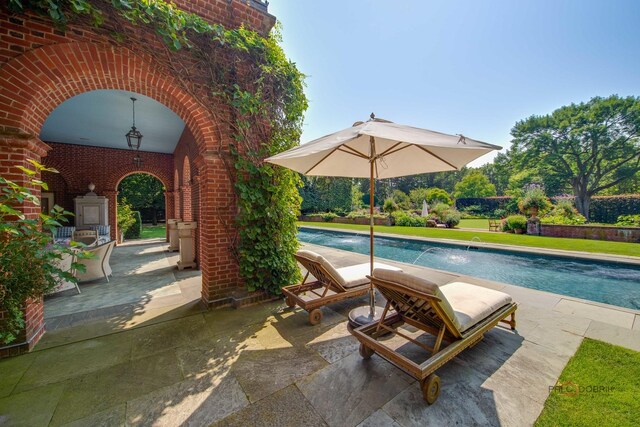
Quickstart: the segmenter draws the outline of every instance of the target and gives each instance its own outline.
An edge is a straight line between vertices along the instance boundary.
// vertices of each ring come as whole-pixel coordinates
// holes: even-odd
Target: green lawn
[[[488,219],[462,219],[457,227],[462,228],[471,228],[487,230],[489,229],[489,226]]]
[[[499,232],[480,232],[459,230],[416,227],[382,226],[376,226],[375,231],[385,233],[432,238],[444,238],[465,241],[471,241],[475,236],[483,242],[552,249],[569,250],[640,257],[640,245],[633,243],[615,242],[595,240],[559,238],[511,234]],[[369,225],[361,225],[315,222],[299,222],[300,225],[316,226],[337,229],[356,230],[368,233]]]
[[[141,236],[140,238],[144,239],[151,238],[166,238],[166,229],[165,225],[159,225],[155,226],[149,225],[143,225]]]
[[[535,424],[536,427],[557,426],[636,426],[640,417],[640,400],[637,396],[640,392],[640,353],[620,347],[589,339],[585,339],[580,347],[563,371],[557,385],[565,384],[565,387],[553,390],[546,401],[543,411]],[[574,383],[578,387],[576,396]]]

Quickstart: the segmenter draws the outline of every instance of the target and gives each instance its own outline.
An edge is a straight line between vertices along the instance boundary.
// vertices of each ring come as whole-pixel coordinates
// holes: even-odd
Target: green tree
[[[478,170],[474,170],[467,175],[459,182],[455,186],[454,197],[458,198],[483,197],[487,197],[496,196],[496,188],[483,173]]]
[[[548,115],[530,117],[517,123],[512,130],[512,147],[523,152],[525,162],[536,165],[547,174],[572,187],[577,210],[588,219],[591,196],[632,179],[640,170],[640,98],[631,96],[624,98],[614,95],[607,98],[595,97],[588,102],[561,107]]]
[[[157,226],[157,211],[165,209],[165,199],[164,194],[165,188],[159,180],[151,175],[143,173],[137,173],[125,177],[121,182],[118,188],[119,193],[118,195],[119,201],[126,200],[134,212],[146,209],[151,210],[153,224]]]

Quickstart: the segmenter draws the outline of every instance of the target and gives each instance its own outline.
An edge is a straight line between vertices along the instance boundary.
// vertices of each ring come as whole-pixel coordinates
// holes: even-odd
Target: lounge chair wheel
[[[309,314],[309,321],[311,325],[316,325],[320,323],[322,319],[323,315],[321,310],[319,309],[313,309]]]
[[[421,386],[423,397],[428,404],[433,404],[437,399],[440,393],[440,380],[438,376],[434,374],[430,374],[426,379],[421,382]]]
[[[359,347],[359,352],[362,358],[366,360],[366,359],[370,359],[375,352],[375,350],[366,346],[365,345],[361,343]]]
[[[295,307],[296,303],[291,296],[287,296],[285,299],[285,302],[288,307],[291,308]]]

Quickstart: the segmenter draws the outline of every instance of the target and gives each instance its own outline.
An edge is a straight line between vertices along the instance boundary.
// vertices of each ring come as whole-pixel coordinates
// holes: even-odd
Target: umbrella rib
[[[397,143],[390,147],[386,150],[378,155],[380,157],[382,157],[386,155],[391,154],[402,149],[401,147],[399,150],[392,151],[393,149],[399,145],[405,143],[402,141],[397,142]]]
[[[364,158],[365,159],[369,159],[369,157],[346,145],[341,145],[343,146],[339,146],[332,150],[303,174],[307,175],[308,174],[328,157],[334,153],[334,152],[339,151],[352,155]],[[340,148],[345,147],[353,151],[354,152],[345,151]]]
[[[346,145],[340,147],[336,150],[352,155],[354,155],[360,157],[364,159],[369,159],[369,157],[364,154],[359,152],[359,151],[352,148]],[[342,148],[346,148],[350,150],[352,151],[347,151]]]
[[[460,170],[459,168],[450,163],[443,159],[439,156],[435,154],[429,150],[421,146],[417,145],[415,145],[419,148],[429,154],[433,156],[444,163],[445,163],[451,167],[455,170]]]
[[[396,146],[399,144],[397,144],[387,150],[381,154],[380,155],[380,156],[384,156],[396,153],[400,151],[410,147],[412,145],[406,145],[395,150],[391,151],[390,150]]]

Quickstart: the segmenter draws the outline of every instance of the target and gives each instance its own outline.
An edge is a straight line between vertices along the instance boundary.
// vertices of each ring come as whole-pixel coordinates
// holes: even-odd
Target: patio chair
[[[490,219],[488,220],[489,226],[489,231],[496,231],[496,232],[501,230],[501,220],[499,219]]]
[[[95,255],[91,258],[85,259],[80,259],[77,261],[86,267],[86,272],[77,271],[77,275],[79,282],[85,282],[94,280],[105,277],[108,283],[109,281],[109,276],[112,275],[112,270],[109,263],[111,254],[116,241],[110,241],[110,242],[88,249],[84,252],[89,252]]]
[[[360,354],[366,360],[376,353],[419,380],[424,399],[431,405],[436,400],[440,392],[440,379],[434,372],[465,349],[476,344],[483,338],[483,334],[503,321],[514,330],[516,326],[515,315],[517,305],[508,294],[494,290],[462,282],[455,282],[440,286],[423,279],[400,272],[381,269],[375,269],[371,281],[387,300],[381,320],[360,327],[351,331],[360,342]],[[391,333],[427,351],[430,355],[421,363],[417,363],[397,351],[401,347],[390,348],[380,338]],[[398,330],[404,322],[436,338],[432,347]],[[389,313],[392,308],[396,313]],[[443,347],[443,342],[449,343]]]
[[[319,307],[343,300],[360,296],[367,294],[370,288],[370,280],[366,277],[370,272],[370,263],[365,263],[337,269],[322,256],[311,251],[301,250],[294,255],[297,260],[307,271],[301,284],[287,286],[281,289],[286,298],[286,304],[290,307],[299,306],[309,312],[309,322],[313,325],[319,324],[322,319],[322,312]],[[376,262],[375,267],[383,268],[395,271],[401,271],[401,269]],[[310,275],[314,277],[316,281],[306,282]]]
[[[77,230],[72,232],[72,240],[76,242],[82,243],[88,246],[91,246],[96,244],[98,240],[98,230]]]
[[[55,259],[54,264],[58,268],[64,272],[68,272],[74,274],[72,266],[75,256],[69,253],[62,253],[60,259]],[[77,283],[64,279],[66,278],[59,277],[56,282],[56,286],[47,294],[52,294],[75,288],[78,294],[82,293]]]

